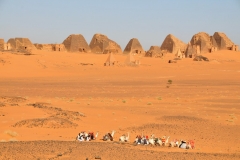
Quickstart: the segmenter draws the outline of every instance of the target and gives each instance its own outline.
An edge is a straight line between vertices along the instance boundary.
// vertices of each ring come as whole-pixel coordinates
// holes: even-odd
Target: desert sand
[[[203,55],[209,58],[209,62],[197,62],[188,57],[170,65],[168,60],[173,58],[174,54],[168,54],[162,58],[135,57],[141,60],[141,66],[128,66],[124,64],[127,55],[114,55],[119,62],[117,65],[105,67],[103,63],[107,60],[108,55],[85,53],[51,52],[36,50],[32,55],[14,54],[10,52],[0,52],[0,155],[0,159],[91,159],[99,158],[112,160],[118,159],[240,159],[240,52],[223,50]],[[142,133],[162,137],[163,135],[170,136],[170,140],[174,139],[195,140],[195,149],[189,150],[174,148],[154,146],[133,146],[135,136]],[[100,132],[97,141],[87,142],[81,142],[75,141],[77,134],[82,131]],[[101,142],[101,137],[112,130],[116,131],[113,142]],[[122,144],[118,142],[118,137],[128,132],[130,133],[130,142]],[[167,82],[171,80],[171,85]]]

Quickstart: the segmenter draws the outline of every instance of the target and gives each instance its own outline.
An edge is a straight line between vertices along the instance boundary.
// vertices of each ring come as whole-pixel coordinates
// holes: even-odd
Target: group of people
[[[153,135],[151,135],[150,139],[148,136],[144,136],[143,134],[143,136],[137,135],[135,141],[133,142],[137,145],[141,145],[139,144],[146,145],[155,145],[171,147],[176,147],[184,149],[194,149],[195,145],[195,142],[193,140],[189,140],[187,141],[175,139],[171,141],[169,141],[170,136],[164,136],[160,138],[158,138]]]
[[[95,140],[97,138],[98,134],[98,132],[95,136],[94,132],[87,132],[83,131],[81,132],[80,132],[76,138],[76,140],[81,141],[88,141]]]
[[[189,140],[187,141],[175,139],[171,141],[169,140],[170,136],[164,136],[160,138],[158,138],[153,135],[150,137],[143,135],[137,135],[134,142],[135,145],[150,145],[154,146],[156,145],[170,147],[176,147],[184,149],[194,149],[195,147],[195,143],[193,140]],[[84,131],[79,133],[76,139],[79,141],[91,141],[97,139],[98,135],[98,131],[95,136],[94,132],[84,132]],[[113,138],[115,131],[112,131],[112,133],[106,133],[101,140],[106,141],[113,141]],[[120,142],[129,142],[129,132],[128,135],[122,135],[119,139]]]

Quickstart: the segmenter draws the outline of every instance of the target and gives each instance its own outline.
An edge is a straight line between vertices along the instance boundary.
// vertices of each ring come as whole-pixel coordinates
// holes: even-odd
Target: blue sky
[[[123,50],[131,38],[138,38],[145,50],[148,50],[151,45],[156,45],[160,46],[167,35],[171,33],[183,41],[187,43],[194,34],[203,31],[211,35],[216,31],[224,32],[235,43],[240,45],[240,0],[167,0],[163,1],[159,0],[71,0],[0,0],[0,38],[4,38],[6,42],[9,38],[18,37],[28,37],[34,43],[61,43],[69,34],[82,34],[86,39],[89,44],[94,33],[100,33],[104,34],[121,45]]]

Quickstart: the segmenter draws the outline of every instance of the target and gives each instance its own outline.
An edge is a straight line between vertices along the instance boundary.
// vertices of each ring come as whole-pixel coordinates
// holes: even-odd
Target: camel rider
[[[94,132],[89,132],[88,136],[89,135],[90,136],[90,140],[94,140],[95,139],[94,134]]]
[[[109,138],[112,142],[113,141],[113,137],[112,137],[111,133],[108,133]]]
[[[148,136],[144,137],[146,136],[143,136],[142,141],[144,145],[148,145]]]
[[[84,135],[81,131],[81,134],[80,132],[77,138],[79,141],[84,141]]]
[[[137,144],[141,144],[141,139],[142,139],[140,135],[138,135],[137,138]]]
[[[165,144],[166,138],[167,137],[163,136],[162,139],[161,139],[163,144]]]

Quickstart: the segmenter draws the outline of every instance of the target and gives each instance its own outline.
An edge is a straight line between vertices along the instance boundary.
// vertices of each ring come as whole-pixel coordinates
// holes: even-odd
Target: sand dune
[[[173,55],[169,54],[162,58],[135,57],[141,61],[141,66],[128,66],[124,63],[127,56],[121,55],[114,56],[119,62],[116,66],[106,67],[102,66],[108,56],[89,53],[85,54],[61,52],[34,51],[32,55],[25,55],[8,52],[0,52],[0,137],[1,159],[15,159],[19,157],[23,159],[75,159],[73,157],[94,159],[95,156],[99,156],[103,159],[114,159],[111,155],[115,154],[115,159],[154,159],[170,159],[181,157],[180,159],[239,159],[240,155],[239,135],[240,129],[240,52],[226,51],[219,51],[202,55],[209,58],[210,62],[196,62],[189,58],[183,59],[173,64],[168,63],[168,59],[173,59]],[[135,146],[131,143],[123,145],[116,142],[121,135],[130,131],[130,141],[134,141],[136,135],[141,134],[149,135],[154,134],[159,137],[166,135],[173,139],[195,139],[196,149],[187,151],[176,148]],[[86,143],[75,142],[75,138],[80,131],[90,131],[99,132],[99,138],[96,142]],[[103,143],[100,139],[104,134],[113,130],[116,131],[114,143]],[[12,155],[6,155],[8,149],[13,151]],[[78,151],[85,149],[84,153]]]

